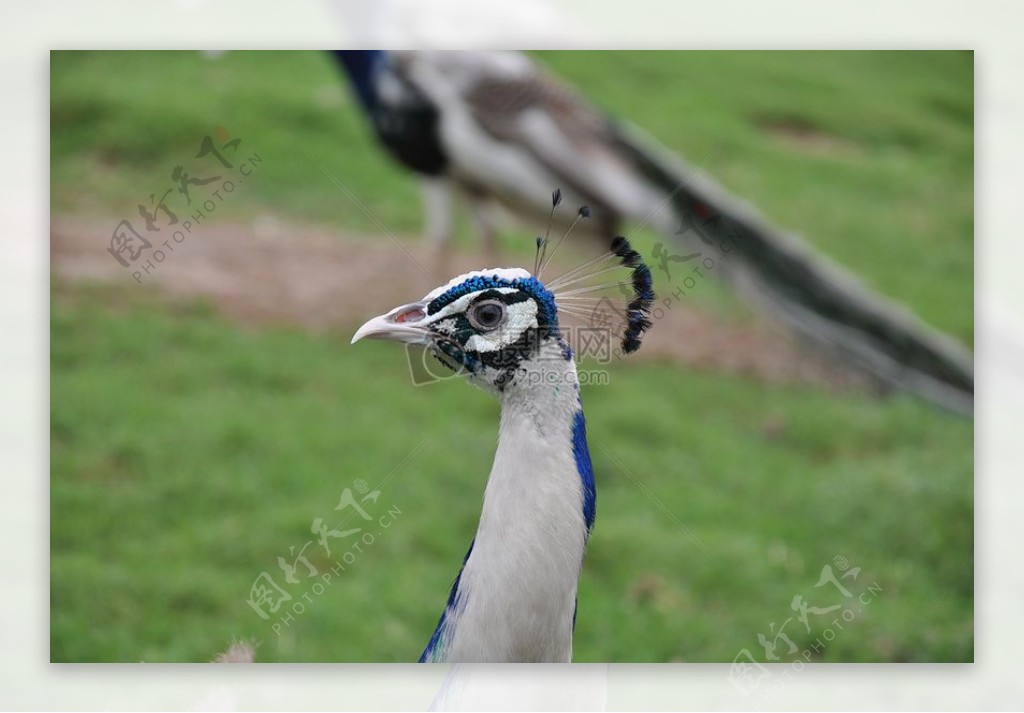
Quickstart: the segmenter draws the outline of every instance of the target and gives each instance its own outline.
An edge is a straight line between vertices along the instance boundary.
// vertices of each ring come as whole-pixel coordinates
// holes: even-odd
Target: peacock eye
[[[495,329],[503,323],[506,314],[504,304],[496,301],[486,301],[474,305],[469,311],[468,316],[471,323],[477,329],[488,331]]]

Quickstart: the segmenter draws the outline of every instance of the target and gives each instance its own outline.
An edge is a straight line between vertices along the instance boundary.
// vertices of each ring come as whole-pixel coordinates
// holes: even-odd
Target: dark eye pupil
[[[476,316],[481,325],[486,326],[494,326],[500,321],[502,314],[502,310],[498,305],[492,304],[485,304],[477,309]]]

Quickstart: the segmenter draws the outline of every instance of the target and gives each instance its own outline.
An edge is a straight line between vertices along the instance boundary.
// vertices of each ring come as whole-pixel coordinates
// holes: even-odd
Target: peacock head
[[[353,335],[352,344],[364,338],[386,339],[426,347],[442,364],[487,390],[501,393],[534,379],[541,371],[574,370],[572,351],[559,322],[560,314],[592,322],[599,306],[605,319],[600,328],[621,339],[621,352],[629,353],[638,349],[644,332],[651,326],[649,315],[654,298],[650,270],[625,238],[616,237],[608,252],[544,285],[536,275],[543,271],[546,239],[538,239],[538,256],[533,273],[520,268],[498,268],[466,273],[431,291],[421,300],[401,306],[368,321]],[[602,275],[622,266],[632,271],[629,280],[581,287],[597,275]],[[596,296],[599,291],[618,288],[631,296],[617,307],[609,297]]]
[[[527,270],[499,268],[465,273],[427,294],[422,300],[401,306],[370,320],[355,333],[352,342],[365,338],[387,339],[426,347],[446,366],[482,386],[502,391],[509,386],[527,361],[538,358],[553,345],[563,345],[554,295]]]

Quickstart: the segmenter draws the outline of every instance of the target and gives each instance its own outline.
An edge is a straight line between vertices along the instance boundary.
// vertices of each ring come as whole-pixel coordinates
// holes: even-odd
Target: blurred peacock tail
[[[635,128],[619,125],[613,133],[616,144],[640,174],[667,193],[673,222],[660,221],[662,231],[692,250],[715,252],[716,271],[750,302],[767,311],[796,332],[890,386],[917,395],[944,408],[967,415],[973,414],[973,366],[971,354],[955,340],[922,322],[903,306],[870,290],[860,280],[789,233],[773,225],[749,205],[743,203],[694,168],[643,138]]]

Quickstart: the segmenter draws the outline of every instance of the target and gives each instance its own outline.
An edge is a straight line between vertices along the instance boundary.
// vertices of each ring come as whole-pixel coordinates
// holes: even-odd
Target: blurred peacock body
[[[973,365],[970,353],[954,340],[923,323],[904,308],[864,287],[857,279],[789,233],[778,228],[695,169],[629,125],[607,117],[573,89],[549,76],[527,57],[513,52],[336,52],[381,143],[398,160],[423,178],[428,235],[442,245],[453,232],[452,194],[456,190],[469,199],[479,228],[489,243],[495,231],[488,208],[495,201],[532,221],[548,213],[548,205],[537,197],[537,185],[563,185],[567,199],[590,205],[594,215],[586,230],[606,243],[626,222],[647,224],[687,252],[715,251],[716,275],[726,280],[743,298],[773,315],[797,333],[888,386],[913,393],[946,408],[969,415],[973,409]]]

